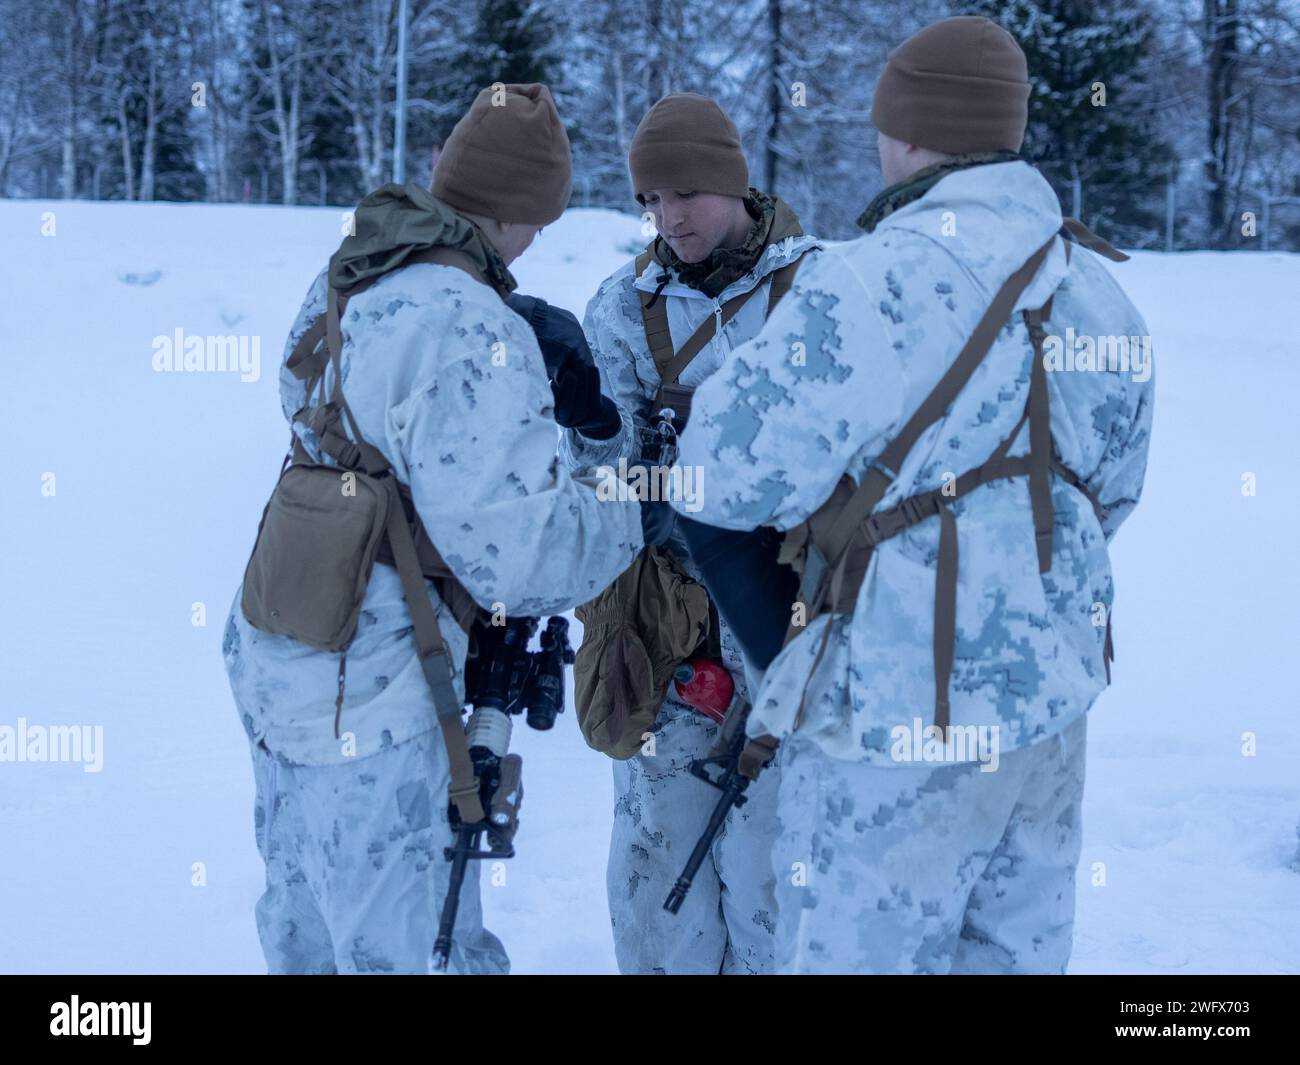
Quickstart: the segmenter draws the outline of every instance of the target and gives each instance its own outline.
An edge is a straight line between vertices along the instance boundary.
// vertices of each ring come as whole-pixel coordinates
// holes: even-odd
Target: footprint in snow
[[[153,284],[161,278],[162,272],[159,268],[145,273],[126,272],[117,274],[118,279],[126,284],[142,286],[148,286]]]

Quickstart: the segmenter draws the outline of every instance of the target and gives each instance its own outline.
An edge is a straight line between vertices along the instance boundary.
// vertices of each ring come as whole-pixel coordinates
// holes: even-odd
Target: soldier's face
[[[717,248],[733,246],[728,242],[736,227],[736,205],[742,202],[736,197],[690,190],[656,189],[645,193],[645,207],[652,212],[658,232],[681,260],[688,263],[701,262]]]

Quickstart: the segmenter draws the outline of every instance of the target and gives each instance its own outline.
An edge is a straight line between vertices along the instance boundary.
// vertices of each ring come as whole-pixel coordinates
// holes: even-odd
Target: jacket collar
[[[892,232],[907,231],[925,238],[950,254],[991,293],[1035,251],[1061,230],[1063,221],[1057,195],[1043,176],[1031,165],[1021,160],[957,170],[944,176],[921,197],[901,206],[882,219],[873,232],[858,239],[860,243],[887,240]],[[1041,306],[1064,278],[1067,268],[1063,241],[1057,239],[1036,276],[1017,301],[1016,309]]]
[[[712,300],[702,292],[679,281],[669,269],[670,280],[662,291],[662,295],[722,303],[733,297],[749,291],[762,283],[766,277],[797,259],[810,248],[821,247],[824,242],[806,234],[795,236],[789,236],[767,246],[754,267],[721,292],[716,300]],[[666,269],[653,258],[646,268],[634,281],[634,287],[640,291],[655,292]]]

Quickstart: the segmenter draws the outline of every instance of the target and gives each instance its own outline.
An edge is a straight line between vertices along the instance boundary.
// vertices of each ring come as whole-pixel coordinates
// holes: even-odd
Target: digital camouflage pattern
[[[886,770],[830,757],[814,742],[798,734],[784,746],[779,803],[782,831],[772,853],[778,901],[778,971],[784,973],[922,974],[971,973],[1061,974],[1071,953],[1076,871],[1081,851],[1081,811],[1085,769],[1086,714],[1047,740],[1003,756],[992,773],[970,761],[934,767],[920,764]]]
[[[677,916],[664,911],[664,902],[705,827],[721,793],[688,773],[691,760],[708,756],[719,734],[716,724],[672,697],[662,706],[652,730],[654,753],[614,763],[616,806],[606,878],[617,963],[623,974],[717,975],[770,973],[773,969],[776,899],[769,852],[778,830],[776,812],[779,766],[770,765],[748,790],[745,806],[731,811]],[[724,648],[724,661],[741,682],[736,649]]]
[[[362,433],[392,463],[397,478],[410,486],[415,505],[441,556],[480,606],[512,615],[543,615],[568,609],[593,597],[628,566],[642,544],[637,503],[598,500],[593,486],[574,478],[556,461],[552,395],[533,332],[494,292],[454,267],[419,263],[390,274],[349,301],[342,319],[344,389]],[[329,765],[361,758],[436,727],[432,697],[417,659],[410,620],[395,569],[376,564],[354,642],[347,652],[346,687],[340,729],[354,734],[350,751],[334,736],[334,702],[338,681],[338,655],[314,651],[287,637],[266,634],[247,624],[236,592],[223,647],[228,674],[246,732],[299,765]],[[427,583],[444,638],[452,652],[457,690],[462,693],[466,636]],[[325,278],[317,276],[289,337],[285,356],[324,307]],[[281,364],[280,398],[287,422],[305,400],[303,385]],[[323,459],[313,433],[297,427],[311,458]]]
[[[778,769],[768,767],[743,811],[733,811],[678,917],[662,911],[662,905],[706,823],[719,792],[689,774],[690,759],[708,754],[717,737],[717,726],[679,700],[671,686],[655,726],[656,752],[613,765],[617,805],[606,880],[619,969],[625,973],[672,973],[767,972],[772,967],[774,905],[769,853],[776,829],[774,808]],[[607,441],[590,440],[567,429],[560,449],[571,469],[587,470],[638,457],[634,425],[645,426],[661,380],[648,347],[637,290],[655,292],[662,267],[652,261],[639,278],[631,261],[604,281],[587,308],[583,327],[602,377],[602,390],[618,404],[625,424],[621,433]],[[769,276],[818,242],[800,235],[769,244],[752,270],[711,299],[684,283],[672,272],[660,298],[667,299],[669,327],[677,348],[722,304],[737,294],[763,286],[694,359],[678,380],[696,386],[729,359],[731,350],[759,331],[765,317]],[[745,690],[745,664],[729,628],[721,626],[722,658],[741,692]],[[679,541],[670,542],[692,576],[700,579]],[[710,491],[709,469],[703,471],[703,493]]]
[[[257,794],[254,814],[257,844],[266,866],[266,889],[256,905],[256,926],[271,974],[426,974],[451,871],[442,849],[452,843],[446,798],[448,767],[441,734],[429,731],[363,759],[326,767],[296,765],[274,756],[262,744],[252,744]],[[479,892],[480,862],[470,862],[462,890],[449,969],[460,974],[508,973],[509,962],[501,942],[483,927]]]
[[[450,866],[441,852],[454,841],[447,820],[447,759],[396,569],[376,564],[366,594],[355,639],[347,651],[346,692],[337,739],[333,728],[339,657],[251,627],[243,615],[236,591],[222,649],[237,707],[252,746],[259,791],[259,838],[268,879],[257,911],[259,931],[271,972],[426,972]],[[346,395],[363,435],[388,458],[398,479],[407,484],[428,534],[455,575],[480,606],[512,615],[542,615],[566,610],[591,598],[628,566],[642,546],[638,503],[605,501],[557,462],[551,390],[533,332],[493,291],[453,267],[420,263],[390,274],[350,300],[342,319],[341,369]],[[473,862],[462,892],[452,964],[459,972],[503,972],[509,965],[500,943],[483,929]],[[467,638],[427,581],[462,698]],[[325,273],[312,286],[286,344],[285,356],[325,306]],[[280,393],[287,422],[305,400],[302,384],[281,364]],[[325,461],[309,428],[296,428],[312,460]]]
[[[950,365],[1000,285],[1062,226],[1053,189],[1031,166],[1019,161],[957,169],[880,221],[872,234],[816,252],[801,267],[791,291],[755,340],[731,353],[724,368],[700,385],[681,445],[682,464],[703,464],[710,476],[697,519],[731,529],[794,528],[823,504],[845,471],[857,481]],[[1083,494],[1054,477],[1053,566],[1039,576],[1026,479],[991,482],[952,504],[958,531],[957,638],[951,688],[951,719],[954,725],[997,726],[1002,755],[1052,736],[1084,713],[1107,683],[1103,657],[1105,621],[1114,599],[1107,544],[1140,497],[1150,435],[1153,383],[1149,374],[1075,369],[1048,373],[1054,446],[1062,461],[1086,481],[1105,506],[1100,523]],[[852,615],[824,615],[788,644],[766,672],[749,725],[750,734],[803,735],[835,758],[891,766],[891,728],[933,720],[933,627],[938,521],[930,519],[876,549]],[[922,436],[877,509],[883,510],[982,463],[1022,417],[1030,379],[1031,342],[1018,310],[1039,307],[1055,292],[1049,335],[1144,338],[1147,326],[1098,258],[1074,246],[1068,267],[1063,239],[1057,240],[979,369],[943,418]],[[1027,426],[1010,454],[1027,451]],[[827,627],[827,647],[814,673],[814,662]]]
[[[604,281],[589,303],[582,325],[602,378],[602,390],[616,402],[623,417],[623,431],[606,441],[591,440],[572,430],[565,430],[560,450],[572,470],[590,470],[603,465],[615,466],[621,457],[633,462],[637,455],[635,427],[649,424],[650,406],[662,382],[646,340],[638,292],[654,293],[665,268],[652,260],[638,278],[633,259]],[[679,384],[695,387],[717,371],[735,349],[758,334],[764,322],[770,275],[820,243],[815,238],[806,235],[788,237],[766,247],[753,268],[712,299],[681,281],[670,268],[670,279],[659,297],[668,301],[668,322],[675,349],[681,346],[709,316],[720,315],[721,306],[735,296],[763,286],[694,358],[679,377]]]

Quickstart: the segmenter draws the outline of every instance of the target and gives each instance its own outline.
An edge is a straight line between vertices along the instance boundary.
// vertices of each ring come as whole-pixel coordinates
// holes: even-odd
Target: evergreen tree
[[[1025,50],[1032,87],[1029,103],[1029,125],[1022,154],[1037,165],[1056,190],[1067,214],[1073,211],[1077,189],[1082,220],[1115,242],[1152,247],[1162,241],[1164,193],[1172,152],[1156,128],[1151,109],[1153,90],[1148,63],[1153,50],[1154,21],[1145,4],[1107,0],[1086,3],[1081,0],[976,0],[966,13],[983,14],[1004,26]]]
[[[479,91],[497,82],[508,84],[541,82],[556,90],[555,80],[560,70],[559,58],[555,52],[558,36],[554,20],[542,4],[528,0],[481,0],[474,31],[453,64],[460,76],[455,110],[458,115],[467,109]]]

